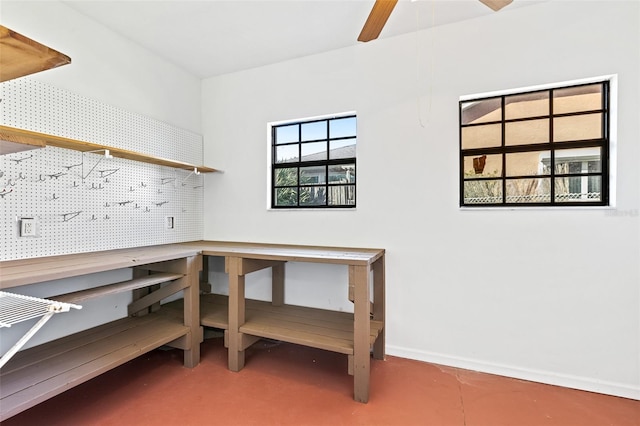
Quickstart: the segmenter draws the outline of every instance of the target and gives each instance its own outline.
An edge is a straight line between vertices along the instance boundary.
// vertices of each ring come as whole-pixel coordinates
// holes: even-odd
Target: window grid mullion
[[[550,151],[550,203],[554,206],[556,199],[556,184],[555,186],[556,178],[556,164],[555,157],[556,147],[554,144],[554,108],[553,103],[554,95],[554,91],[552,88],[549,92],[549,140],[552,147]]]
[[[502,171],[501,175],[502,181],[502,203],[506,205],[507,199],[507,189],[506,184],[507,180],[505,179],[506,173],[506,153],[503,151],[506,146],[506,125],[505,121],[506,115],[506,97],[502,95],[501,100],[501,141],[502,155],[501,153]]]
[[[609,205],[609,179],[605,179],[604,177],[609,175],[610,166],[609,161],[610,161],[609,156],[610,155],[609,148],[609,143],[604,143],[601,149],[601,171],[602,175],[601,182],[601,192],[606,196],[605,205]],[[602,116],[603,124],[603,140],[606,136],[607,141],[610,139],[610,116],[609,112],[610,104],[610,89],[609,82],[603,82],[602,91],[603,92],[602,99],[602,104],[603,112]]]

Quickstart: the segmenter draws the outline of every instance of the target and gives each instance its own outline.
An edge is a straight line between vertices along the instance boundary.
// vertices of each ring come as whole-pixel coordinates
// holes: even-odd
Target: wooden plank
[[[295,316],[311,321],[317,318],[326,321],[342,324],[346,327],[353,328],[353,314],[347,312],[333,311],[293,305],[289,305],[275,306],[270,303],[256,300],[247,299],[245,302],[247,316],[250,311],[263,311],[268,314],[280,314],[295,317]],[[204,325],[220,328],[226,328],[228,325],[226,318],[224,324],[217,325],[205,323],[205,321],[218,321],[222,318],[227,316],[228,297],[221,295],[209,294],[207,295],[201,295],[201,320]]]
[[[261,318],[257,319],[247,319],[247,321],[240,329],[241,333],[256,335],[267,338],[294,343],[341,353],[350,354],[354,353],[354,337],[353,332],[310,325],[279,320],[272,318]],[[367,339],[367,348],[371,347],[382,327],[381,322],[372,322],[370,328],[370,334]]]
[[[349,274],[348,272],[349,277],[348,294],[348,300],[354,303],[355,299],[355,276],[354,276],[352,268],[349,268]],[[374,310],[374,304],[370,302],[370,313],[373,314]],[[378,262],[380,259],[384,257],[382,257],[375,261]]]
[[[203,257],[202,262],[202,267],[200,273],[199,271],[200,279],[199,284],[200,292],[206,294],[211,293],[212,286],[209,282],[209,270],[210,272],[209,257]]]
[[[188,287],[190,283],[187,278],[181,278],[171,282],[167,285],[160,288],[153,292],[148,294],[137,300],[128,305],[128,314],[132,315],[184,289]]]
[[[350,340],[336,338],[328,335],[324,335],[300,331],[287,327],[280,327],[275,324],[271,325],[256,321],[257,322],[246,322],[240,329],[241,332],[253,335],[302,345],[331,351],[340,353],[349,354],[353,353],[353,344]]]
[[[372,266],[374,287],[374,301],[372,313],[372,318],[384,325],[385,323],[386,309],[385,280],[385,257],[383,256],[374,262]],[[375,342],[373,349],[373,355],[374,359],[385,360],[386,335],[386,330],[383,326]]]
[[[274,244],[230,242],[210,241],[198,241],[198,242],[181,243],[188,247],[197,247],[203,255],[233,257],[240,257],[248,259],[255,259],[321,263],[369,265],[384,254],[384,249],[354,248],[332,247]]]
[[[44,362],[27,362],[27,367],[19,367],[24,363],[19,359],[25,356],[21,351],[4,367],[0,384],[0,402],[3,419],[38,403],[144,353],[163,345],[189,333],[189,329],[178,321],[162,315],[154,314],[145,316],[143,320],[129,318],[119,322],[122,329],[118,334],[109,334],[103,338],[87,341],[79,346],[73,337],[59,339],[54,345],[44,344],[37,348],[40,356],[48,352]],[[65,350],[64,340],[72,342],[73,350]]]
[[[44,142],[35,141],[30,139],[28,139],[5,137],[0,132],[0,155],[3,155],[21,152],[36,149],[43,148],[46,146]]]
[[[16,413],[54,396],[70,388],[84,382],[124,363],[148,351],[148,349],[143,349],[135,345],[130,345],[114,352],[108,357],[92,360],[58,376],[50,378],[36,385],[27,388],[2,400],[3,411],[2,416],[10,416]],[[158,344],[153,344],[154,349]]]
[[[10,29],[0,25],[0,83],[9,80],[69,64],[71,60],[68,56],[33,40]]]
[[[165,345],[174,348],[184,350],[186,350],[190,348],[192,344],[192,336],[190,332],[189,334],[185,335],[182,336],[177,339],[174,340],[166,343]]]
[[[275,306],[280,306],[284,305],[285,301],[285,264],[286,263],[282,262],[272,267],[272,304]]]
[[[3,377],[11,371],[16,371],[34,364],[41,363],[46,363],[49,357],[56,356],[63,353],[72,351],[89,343],[110,338],[136,326],[143,327],[149,322],[154,321],[154,317],[138,319],[133,323],[129,318],[124,318],[58,339],[51,341],[44,345],[39,345],[22,351],[11,359],[0,371],[0,383]]]
[[[140,248],[124,249],[39,258],[7,261],[0,262],[0,289],[84,275],[111,270],[126,268],[198,255],[198,250],[181,244],[169,244],[171,245],[152,246]]]
[[[241,274],[241,268],[242,258],[232,257],[227,260],[229,275],[229,325],[228,329],[229,335],[228,362],[228,368],[232,371],[239,371],[244,367],[245,359],[245,354],[242,349],[241,338],[239,328],[245,321],[245,276]]]
[[[242,333],[240,335],[241,348],[244,350],[252,345],[258,341],[261,340],[261,336],[255,336]],[[229,348],[229,334],[228,330],[224,330],[224,344],[225,348]]]
[[[132,301],[136,301],[149,294],[153,287],[143,287],[145,288],[140,288],[132,290]],[[138,268],[132,268],[132,276],[134,279],[146,277],[150,274],[149,270]],[[136,313],[136,316],[141,316],[146,314],[150,312],[148,308],[147,310],[143,310]]]
[[[348,273],[348,300],[352,302],[354,302],[355,298],[355,276],[353,268],[349,268]]]
[[[109,356],[112,352],[122,347],[131,345],[141,347],[161,341],[158,346],[163,344],[187,333],[187,328],[182,325],[162,317],[156,317],[155,321],[147,322],[145,327],[131,327],[118,334],[107,339],[96,340],[77,347],[72,351],[66,351],[62,353],[55,351],[50,354],[46,362],[34,363],[29,366],[18,371],[10,371],[4,374],[0,386],[3,398],[27,387],[71,370],[91,360]]]
[[[138,352],[133,355],[130,347],[125,347],[112,354],[117,361],[101,368],[105,371],[95,368],[94,364],[99,363],[99,359],[78,367],[75,371],[70,373],[78,376],[67,378],[66,376],[56,377],[56,381],[62,379],[66,381],[64,385],[55,383],[49,386],[47,382],[30,387],[1,399],[2,409],[0,412],[0,421],[3,421],[17,414],[51,398],[67,390],[93,378],[111,369],[121,365],[120,360],[129,360],[138,356]]]
[[[184,257],[172,260],[159,262],[150,263],[136,267],[136,269],[139,269],[156,272],[167,272],[187,274],[188,272],[188,267]]]
[[[190,347],[184,351],[184,365],[189,368],[195,367],[200,362],[200,344],[204,339],[204,335],[203,328],[200,323],[199,276],[199,272],[202,268],[202,261],[203,259],[201,255],[197,255],[184,259],[185,267],[187,271],[186,283],[186,287],[183,294],[183,321],[185,325],[191,329],[192,339]]]
[[[359,402],[368,403],[369,395],[370,367],[370,305],[369,266],[349,266],[353,271],[355,280],[354,305],[354,365],[353,369],[354,373],[354,399]]]
[[[350,327],[340,326],[336,323],[326,322],[315,320],[304,321],[297,317],[292,317],[284,315],[280,315],[276,312],[269,314],[260,315],[255,312],[248,311],[246,322],[249,323],[275,327],[284,330],[288,329],[293,331],[311,335],[322,335],[341,340],[353,341],[353,325]],[[283,340],[283,338],[278,338],[278,340]],[[241,331],[244,331],[241,326]]]
[[[224,329],[228,329],[229,323],[228,302],[228,298],[219,298],[205,297],[210,295],[201,296],[200,309],[201,311],[200,315],[201,317],[200,321],[202,325],[209,327]],[[220,301],[220,303],[216,302]]]
[[[297,316],[303,318],[314,319],[316,318],[339,323],[349,326],[353,326],[353,313],[341,311],[334,311],[303,306],[291,305],[287,304],[280,306],[276,306],[269,302],[248,299],[246,302],[247,310],[264,311],[270,313],[280,313],[284,315]],[[226,296],[217,296],[223,298]]]
[[[246,275],[253,272],[268,268],[281,266],[285,263],[281,261],[273,261],[254,259],[242,259],[239,271],[240,275]]]
[[[76,303],[93,298],[128,291],[182,278],[185,274],[175,273],[157,273],[143,277],[121,282],[92,288],[56,296],[52,297],[51,299],[67,303]]]
[[[261,318],[272,318],[281,321],[285,321],[293,323],[311,325],[319,325],[325,328],[340,330],[346,330],[353,333],[353,314],[346,313],[352,320],[348,322],[344,320],[345,315],[341,312],[312,308],[299,309],[300,307],[285,305],[281,307],[271,305],[267,302],[247,303],[247,320]]]
[[[186,275],[188,272],[187,263],[184,258],[174,260],[148,264],[134,268],[134,270],[147,270],[150,274],[152,271],[159,272],[165,272],[182,273]],[[152,312],[157,312],[160,308],[161,304],[159,301],[152,304],[140,311],[135,312],[132,310],[128,311],[130,315],[143,315],[145,310]],[[151,294],[159,290],[161,286],[156,285],[149,287],[145,295],[141,295],[136,300]],[[199,273],[198,271],[193,273]]]
[[[287,305],[275,306],[268,302],[251,300],[246,300],[246,322],[239,330],[244,334],[254,334],[264,337],[345,353],[353,353],[353,314],[312,308]],[[219,295],[203,295],[201,309],[201,323],[206,326],[226,329],[228,325],[225,320],[227,313],[226,297]],[[370,346],[383,328],[383,323],[379,321],[371,321],[370,330]]]
[[[0,278],[0,288],[5,288],[45,281],[146,264],[196,255],[201,251],[205,254],[226,256],[244,252],[249,257],[258,259],[288,261],[299,261],[346,264],[369,264],[384,254],[383,249],[358,249],[324,248],[300,246],[232,243],[196,242],[107,251],[0,262],[1,273]]]
[[[197,165],[184,162],[110,146],[53,135],[36,132],[24,129],[16,128],[2,125],[0,128],[0,135],[7,138],[11,141],[12,139],[32,142],[32,144],[40,143],[44,143],[48,146],[84,152],[109,150],[110,154],[115,157],[141,162],[192,171],[196,169],[200,172],[205,173],[215,172],[218,170],[202,165]]]
[[[326,350],[345,354],[349,354],[353,353],[353,344],[352,340],[337,338],[327,334],[322,334],[312,333],[295,329],[287,326],[281,327],[277,323],[269,324],[258,321],[249,321],[240,328],[240,332],[252,335],[287,342]]]
[[[267,302],[252,301],[248,304],[248,310],[253,311],[262,311],[267,315],[278,315],[290,317],[293,322],[296,317],[298,322],[308,322],[312,323],[317,322],[335,323],[339,327],[353,329],[353,313],[332,311],[321,309],[288,305],[284,305],[278,309],[271,309],[276,307],[270,307]]]

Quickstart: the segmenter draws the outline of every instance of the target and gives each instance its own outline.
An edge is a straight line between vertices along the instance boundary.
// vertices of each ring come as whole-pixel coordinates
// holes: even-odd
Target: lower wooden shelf
[[[139,317],[128,317],[34,347],[20,352],[6,364],[0,373],[0,422],[33,406],[156,348],[189,334],[189,327],[184,325],[182,316],[175,315],[175,311],[162,309],[157,312]]]
[[[249,335],[273,339],[350,355],[354,353],[354,317],[352,313],[289,305],[275,306],[268,302],[246,299],[246,323],[239,328],[241,332]],[[201,325],[228,330],[228,297],[219,295],[207,294],[200,297]],[[371,320],[370,344],[373,344],[383,327],[383,322]]]

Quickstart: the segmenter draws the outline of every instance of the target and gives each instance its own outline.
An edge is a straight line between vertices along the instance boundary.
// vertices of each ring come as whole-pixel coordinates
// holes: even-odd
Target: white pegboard
[[[0,227],[0,260],[7,260],[177,242],[202,239],[202,218],[204,177],[182,170],[116,158],[106,158],[102,155],[48,147],[34,150],[0,156],[0,195]],[[131,113],[30,79],[17,79],[0,84],[0,117],[3,125],[97,143],[196,164],[202,164],[202,140],[201,136],[137,114]],[[19,237],[19,217],[35,217],[39,224],[38,237]],[[166,216],[174,217],[174,229],[165,229]]]

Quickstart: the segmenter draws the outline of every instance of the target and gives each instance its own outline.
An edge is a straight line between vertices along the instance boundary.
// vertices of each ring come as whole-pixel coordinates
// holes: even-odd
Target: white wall
[[[72,63],[62,67],[27,77],[127,111],[143,115],[197,133],[201,133],[201,84],[200,80],[98,24],[58,1],[12,1],[2,0],[0,7],[0,23],[9,28],[72,57]],[[31,346],[126,315],[126,307],[132,296],[124,293],[84,304],[83,310],[55,316],[46,324],[26,346]],[[10,290],[38,297],[46,297],[82,288],[130,279],[131,272],[126,269],[82,277],[23,287]],[[0,338],[0,353],[5,353],[33,324],[36,320],[15,325],[9,329],[3,329]],[[7,196],[6,204],[12,200]]]
[[[639,145],[640,3],[632,1],[553,1],[478,19],[261,68],[208,79],[203,82],[203,129],[205,137],[205,161],[223,169],[225,173],[206,176],[205,239],[380,247],[387,248],[387,349],[390,354],[640,399],[639,337],[640,333],[640,236]],[[616,209],[462,210],[458,209],[458,98],[462,95],[598,76],[617,73],[619,80],[617,146],[618,191]],[[267,211],[267,122],[354,110],[358,113],[358,208],[353,211]],[[313,285],[305,285],[297,264],[287,299],[340,308],[347,291],[339,282],[321,282],[328,274],[311,272]],[[265,276],[249,280],[250,292],[265,295]]]
[[[49,83],[58,87],[123,109],[150,117],[201,134],[200,109],[200,80],[194,76],[155,55],[58,1],[28,1],[2,0],[0,7],[0,24],[72,57],[72,63],[59,68],[32,75],[30,78]]]

